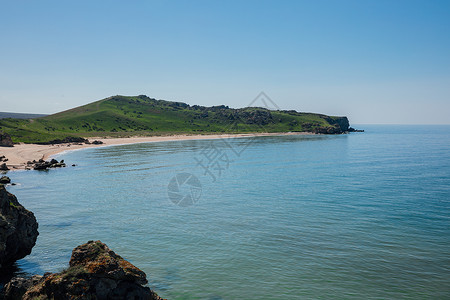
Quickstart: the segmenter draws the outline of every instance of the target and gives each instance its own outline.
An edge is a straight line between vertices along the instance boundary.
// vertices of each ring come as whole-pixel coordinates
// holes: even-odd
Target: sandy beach
[[[0,147],[0,156],[5,156],[8,160],[6,163],[10,170],[16,170],[25,169],[28,161],[43,159],[46,160],[53,155],[55,155],[61,152],[86,148],[91,148],[125,144],[129,144],[153,142],[174,141],[184,140],[207,139],[236,138],[242,137],[261,136],[299,135],[307,135],[313,133],[297,132],[290,133],[262,133],[240,134],[228,134],[206,135],[182,135],[158,136],[140,137],[142,136],[119,138],[107,138],[93,137],[87,138],[91,141],[98,140],[103,142],[103,144],[78,144],[74,143],[66,144],[44,145],[30,144],[17,144],[12,147]]]

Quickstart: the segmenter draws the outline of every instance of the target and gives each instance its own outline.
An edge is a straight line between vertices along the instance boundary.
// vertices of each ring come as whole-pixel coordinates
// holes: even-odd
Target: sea
[[[67,267],[73,248],[90,240],[100,240],[147,274],[148,286],[162,297],[171,299],[450,299],[450,126],[358,125],[366,132],[337,135],[293,135],[145,143],[103,147],[64,152],[54,158],[66,161],[67,167],[45,171],[17,171],[7,173],[16,185],[7,187],[25,207],[34,213],[39,223],[39,236],[31,254],[17,263],[17,274],[40,274],[60,271]]]

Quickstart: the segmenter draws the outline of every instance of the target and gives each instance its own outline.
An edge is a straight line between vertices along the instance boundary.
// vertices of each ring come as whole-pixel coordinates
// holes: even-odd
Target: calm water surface
[[[40,235],[31,255],[17,262],[21,272],[39,273],[59,271],[67,266],[72,248],[89,240],[100,240],[147,273],[150,286],[162,296],[171,299],[380,299],[393,298],[426,299],[450,299],[450,126],[364,126],[366,133],[334,136],[294,136],[249,138],[228,140],[228,145],[219,140],[184,141],[128,145],[82,150],[62,154],[57,158],[78,166],[45,172],[29,171],[10,172],[9,176],[19,185],[7,187],[25,207],[34,212],[38,220]],[[178,173],[190,173],[200,181],[201,191],[186,184],[180,185],[180,196],[192,192],[197,203],[188,207],[177,206],[168,197],[168,184]]]

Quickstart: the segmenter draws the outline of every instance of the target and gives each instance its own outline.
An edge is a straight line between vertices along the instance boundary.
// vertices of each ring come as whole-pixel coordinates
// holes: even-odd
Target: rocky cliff
[[[99,241],[89,241],[88,243],[78,246],[73,250],[68,269],[60,273],[56,273],[52,274],[48,273],[43,276],[34,276],[30,279],[16,278],[12,279],[5,287],[5,299],[96,299],[100,300],[105,299],[137,299],[162,300],[159,296],[147,287],[143,286],[147,283],[146,274],[142,271],[118,255],[103,243]]]
[[[22,258],[31,253],[31,251],[36,242],[38,234],[38,224],[33,213],[25,209],[18,201],[14,195],[6,191],[4,185],[0,184],[0,268],[8,266],[12,264],[17,260]]]

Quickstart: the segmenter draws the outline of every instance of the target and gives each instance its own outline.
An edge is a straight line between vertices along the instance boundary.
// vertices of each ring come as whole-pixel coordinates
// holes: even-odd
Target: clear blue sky
[[[46,113],[52,113],[118,94],[125,95],[145,94],[151,97],[210,106],[224,104],[234,107],[245,107],[261,91],[265,91],[280,108],[348,116],[352,123],[450,124],[450,1],[415,0],[299,1],[84,1],[10,1],[0,1],[0,111]]]

